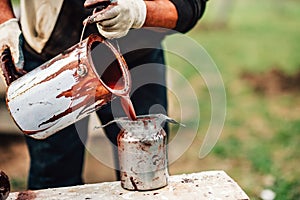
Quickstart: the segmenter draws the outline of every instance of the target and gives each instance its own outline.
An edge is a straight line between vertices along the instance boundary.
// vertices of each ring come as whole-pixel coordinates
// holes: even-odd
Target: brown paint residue
[[[96,102],[101,100],[102,104],[99,105],[105,104],[104,103],[109,101],[112,95],[105,89],[100,81],[93,72],[89,65],[85,65],[89,67],[86,75],[84,77],[80,77],[77,73],[78,63],[76,60],[60,69],[59,71],[43,80],[44,83],[51,80],[58,76],[62,73],[67,70],[71,70],[75,71],[73,76],[77,82],[68,90],[62,92],[55,98],[60,98],[64,97],[67,98],[71,98],[71,102],[83,98],[80,102],[75,105],[71,105],[65,110],[58,114],[53,116],[39,125],[39,127],[46,124],[51,123],[79,109],[79,108],[83,108],[79,115],[89,112],[93,112],[85,109],[87,108]],[[68,56],[68,53],[65,53],[64,56]]]
[[[53,122],[79,109],[79,108],[83,108],[83,109],[80,114],[83,114],[90,111],[85,109],[86,108],[87,108],[96,102],[102,100],[103,103],[108,102],[111,97],[111,93],[104,88],[101,83],[96,76],[92,73],[88,73],[85,78],[82,79],[74,84],[71,89],[64,91],[57,96],[56,98],[61,98],[63,97],[67,98],[71,98],[71,102],[75,102],[74,101],[82,98],[82,100],[78,103],[74,105],[71,104],[67,109],[58,114],[53,116],[49,119],[43,122],[39,125],[39,127],[46,124]],[[76,74],[73,75],[76,76]],[[94,96],[93,94],[94,91]]]
[[[16,200],[33,200],[37,197],[36,196],[35,192],[28,190],[30,191],[19,192]]]
[[[133,177],[130,177],[130,180],[133,187],[136,192],[138,189],[137,184],[135,182]]]

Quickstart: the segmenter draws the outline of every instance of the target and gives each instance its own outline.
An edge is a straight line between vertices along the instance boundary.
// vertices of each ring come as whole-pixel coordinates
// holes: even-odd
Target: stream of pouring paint
[[[128,95],[124,96],[119,96],[121,101],[121,104],[124,111],[128,118],[132,120],[136,120],[137,118],[136,113],[131,100],[128,93]],[[88,23],[84,23],[84,24],[81,35],[79,44],[81,44],[86,27]],[[115,88],[118,86],[114,85],[109,86],[113,89],[117,89]],[[78,56],[78,66],[80,63],[80,53]],[[120,50],[120,48],[117,42],[117,47],[119,52]]]

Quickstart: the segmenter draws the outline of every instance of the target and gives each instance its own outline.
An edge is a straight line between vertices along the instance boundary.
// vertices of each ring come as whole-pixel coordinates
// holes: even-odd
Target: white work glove
[[[110,5],[105,9],[99,12],[94,20],[97,22],[97,27],[100,34],[109,39],[118,38],[125,36],[131,28],[141,28],[145,22],[146,16],[147,11],[145,2],[142,0],[118,0],[117,3]]]
[[[24,64],[24,59],[22,49],[22,41],[23,43],[22,34],[16,17],[5,22],[0,25],[0,54],[2,54],[2,52],[7,45],[9,47],[12,54],[13,61],[18,68],[22,69]]]

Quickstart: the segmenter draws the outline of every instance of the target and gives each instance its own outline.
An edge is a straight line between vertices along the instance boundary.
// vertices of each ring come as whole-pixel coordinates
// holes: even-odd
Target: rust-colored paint
[[[126,114],[128,118],[132,120],[136,120],[137,118],[136,113],[131,100],[130,101],[129,95],[125,95],[127,96],[120,96],[121,103],[122,107]]]
[[[137,184],[139,183],[136,183],[133,177],[130,177],[130,180],[132,185],[135,191],[136,190],[137,192],[138,189]]]
[[[96,102],[103,102],[94,109],[96,109],[111,100],[112,94],[107,88],[103,87],[103,83],[99,81],[99,76],[97,76],[95,72],[85,56],[80,56],[81,52],[80,49],[86,47],[80,43],[74,47],[67,51],[63,52],[63,57],[68,57],[71,52],[77,48],[79,49],[78,56],[78,60],[71,63],[62,68],[56,73],[42,81],[45,82],[51,80],[63,72],[67,70],[74,70],[75,72],[73,75],[77,79],[77,83],[68,90],[61,93],[56,98],[63,98],[61,97],[70,98],[74,101],[83,98],[81,102],[73,106],[71,105],[65,110],[58,114],[53,116],[39,125],[39,127],[48,123],[51,123],[81,108],[87,108],[91,105]],[[77,70],[80,64],[84,64],[87,68],[87,74],[82,77],[77,73]],[[87,110],[83,109],[79,114],[83,114],[86,112],[92,112],[95,110]],[[96,40],[92,38],[92,40],[86,44],[89,46]],[[99,40],[99,42],[103,42],[103,40]],[[91,95],[91,92],[95,94]],[[56,62],[57,60],[51,61]]]
[[[19,192],[16,200],[34,200],[36,197],[36,195],[34,191],[32,191],[28,190],[28,191]]]

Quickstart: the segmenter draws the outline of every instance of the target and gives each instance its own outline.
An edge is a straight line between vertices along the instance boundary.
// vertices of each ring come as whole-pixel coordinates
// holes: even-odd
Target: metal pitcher
[[[115,49],[111,43],[99,36],[93,34],[86,39],[65,51],[44,64],[20,77],[15,74],[16,70],[9,69],[9,62],[6,62],[5,56],[1,56],[1,64],[2,72],[8,85],[6,99],[8,109],[13,119],[22,132],[37,139],[43,139],[87,116],[105,104],[112,100],[113,96],[127,96],[131,87],[131,80],[127,65],[121,54]]]
[[[152,114],[148,115],[138,116],[136,120],[133,121],[127,118],[120,118],[113,121],[121,126],[121,131],[118,136],[118,146],[121,181],[121,186],[126,189],[131,190],[151,190],[160,188],[166,186],[168,183],[168,176],[167,143],[167,135],[163,128],[165,122],[169,122],[178,123],[163,114]]]

